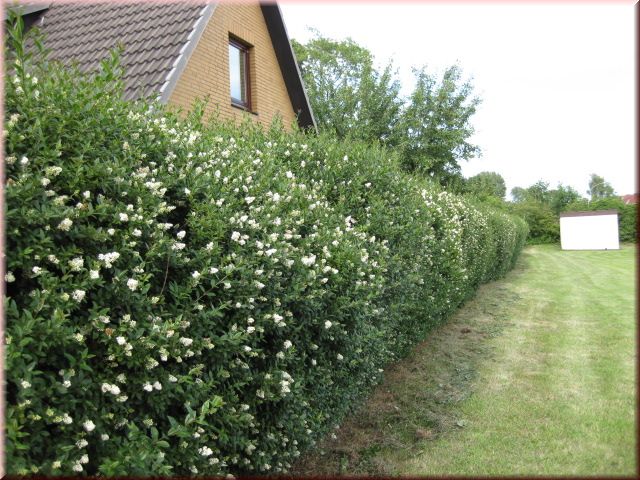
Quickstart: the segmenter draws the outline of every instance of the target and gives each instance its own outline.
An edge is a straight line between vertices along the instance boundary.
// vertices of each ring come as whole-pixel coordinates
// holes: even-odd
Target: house
[[[633,204],[634,205],[638,203],[638,195],[639,194],[636,193],[632,194],[623,195],[621,198],[623,202],[627,205]]]
[[[125,70],[125,98],[130,99],[157,97],[163,103],[188,110],[196,99],[210,98],[206,113],[218,112],[221,119],[237,120],[246,116],[259,123],[269,125],[276,114],[281,117],[286,128],[296,121],[301,128],[315,128],[315,122],[279,7],[274,3],[208,3],[192,2],[84,3],[50,2],[44,3],[22,2],[22,13],[26,26],[38,26],[44,36],[45,47],[50,50],[50,57],[67,63],[76,62],[81,69],[86,71],[97,67],[113,48],[122,45],[121,63]]]
[[[569,212],[564,212],[560,214],[561,249],[565,250],[615,250],[619,249],[618,211],[614,209],[612,210]]]

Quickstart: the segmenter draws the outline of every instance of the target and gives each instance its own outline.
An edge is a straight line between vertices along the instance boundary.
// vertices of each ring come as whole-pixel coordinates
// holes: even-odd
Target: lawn
[[[486,285],[450,321],[436,330],[408,358],[387,369],[385,380],[365,404],[336,430],[336,439],[329,437],[296,465],[295,474],[456,475],[632,475],[636,473],[635,390],[635,246],[625,245],[620,251],[566,252],[555,246],[527,247],[516,268],[505,279]]]

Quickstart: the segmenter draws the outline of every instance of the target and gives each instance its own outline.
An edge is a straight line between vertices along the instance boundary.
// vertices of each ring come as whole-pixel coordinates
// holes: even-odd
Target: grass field
[[[556,246],[527,247],[516,268],[503,280],[485,286],[448,322],[436,330],[406,359],[387,369],[384,382],[366,403],[336,431],[337,439],[327,438],[295,466],[295,474],[446,475],[632,475],[636,474],[635,395],[635,247],[626,245],[620,251],[564,252]]]

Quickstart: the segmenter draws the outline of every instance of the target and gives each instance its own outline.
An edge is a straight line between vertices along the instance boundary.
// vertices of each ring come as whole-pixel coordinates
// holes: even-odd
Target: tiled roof
[[[127,3],[52,3],[36,23],[44,35],[45,47],[50,50],[50,58],[60,60],[66,63],[76,62],[81,69],[86,71],[97,67],[101,60],[108,57],[110,50],[121,44],[124,48],[120,62],[125,71],[125,98],[129,99],[158,94],[183,50],[206,4],[200,1],[195,2],[157,3],[149,2]]]

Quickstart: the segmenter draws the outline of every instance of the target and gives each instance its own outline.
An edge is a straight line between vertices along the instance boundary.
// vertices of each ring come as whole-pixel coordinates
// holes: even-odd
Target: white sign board
[[[607,210],[605,211],[579,212],[565,212],[560,215],[560,224],[561,244],[562,250],[606,250],[619,249],[618,214],[616,210]]]

